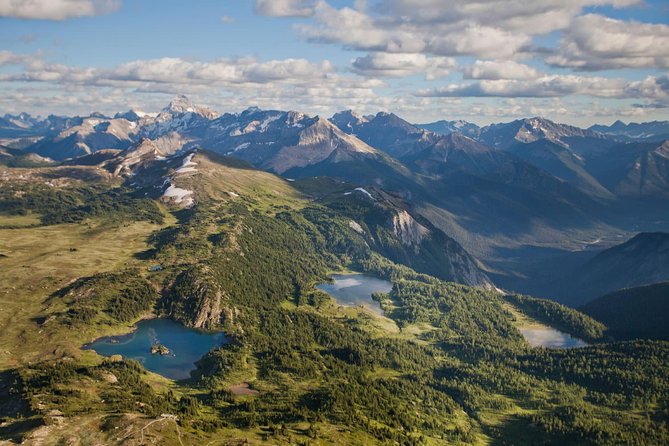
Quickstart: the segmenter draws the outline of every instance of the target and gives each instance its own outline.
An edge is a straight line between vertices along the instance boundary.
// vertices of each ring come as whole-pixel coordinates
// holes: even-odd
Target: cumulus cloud
[[[594,14],[588,14],[577,18],[563,34],[557,54],[548,58],[547,62],[555,66],[566,67],[579,70],[597,70],[621,68],[669,67],[669,26],[661,24],[649,24],[632,21],[625,21],[613,19]]]
[[[334,72],[334,66],[328,61],[315,63],[302,59],[292,59],[261,61],[252,58],[230,59],[221,59],[211,62],[191,61],[179,58],[165,58],[128,62],[109,69],[71,67],[66,65],[47,63],[38,58],[29,58],[0,53],[0,60],[7,59],[8,63],[23,63],[25,67],[22,73],[0,75],[0,81],[56,82],[95,85],[107,85],[129,83],[138,83],[201,84],[205,85],[228,84],[313,81],[326,78]]]
[[[262,15],[277,17],[308,17],[314,14],[315,0],[256,0],[255,5],[255,12]]]
[[[463,69],[463,75],[465,79],[480,79],[493,80],[504,79],[527,80],[537,79],[543,75],[533,67],[510,60],[500,60],[486,61],[478,60],[473,64],[468,66]]]
[[[354,71],[365,76],[392,77],[400,77],[418,74],[422,74],[429,80],[447,76],[456,65],[455,59],[448,57],[428,57],[423,54],[409,53],[372,53],[365,56],[355,59],[352,64]]]
[[[28,56],[19,55],[9,51],[1,50],[0,53],[0,67],[7,65],[13,65],[18,64],[30,58],[26,57]]]
[[[408,21],[429,26],[434,24],[463,22],[476,23],[485,26],[496,27],[509,31],[520,31],[534,35],[547,33],[567,27],[573,18],[582,12],[584,8],[588,7],[609,5],[618,8],[641,4],[643,0],[545,0],[530,2],[523,0],[472,0],[468,1],[454,0],[382,0],[376,9],[379,14],[389,13],[396,17],[401,17]]]
[[[22,19],[61,20],[80,17],[101,15],[116,11],[121,7],[121,0],[0,0],[0,17],[9,17]]]
[[[454,84],[439,88],[419,91],[417,95],[423,97],[495,97],[518,98],[544,98],[580,95],[596,97],[621,99],[626,98],[665,98],[669,96],[669,81],[667,76],[656,77],[651,75],[640,81],[629,81],[622,79],[588,76],[566,75],[546,75],[533,80],[482,80],[474,83]]]
[[[316,6],[314,17],[317,23],[296,26],[301,35],[309,41],[325,43],[338,43],[352,49],[392,53],[417,53],[441,56],[474,55],[481,57],[510,57],[519,52],[531,42],[530,37],[523,33],[514,33],[491,26],[468,22],[443,23],[427,26],[390,18],[375,18],[359,10],[346,7],[339,9],[333,7],[322,1]]]
[[[222,104],[226,110],[247,108],[250,103],[271,108],[299,109],[309,112],[333,111],[342,106],[366,108],[368,103],[372,111],[384,102],[376,90],[385,84],[381,81],[338,72],[329,61],[313,62],[303,59],[290,59],[261,61],[253,58],[221,59],[207,62],[177,58],[165,58],[133,61],[108,68],[80,67],[49,63],[36,56],[26,56],[1,51],[0,64],[16,65],[0,73],[0,82],[4,95],[0,102],[6,111],[21,109],[39,113],[62,109],[71,114],[73,110],[100,110],[118,111],[128,106],[114,109],[106,98],[113,93],[116,99],[113,104],[122,104],[128,96],[150,103],[145,97],[172,95],[182,93],[198,97],[213,97],[212,105]],[[46,100],[41,90],[49,90],[54,98]],[[68,98],[78,104],[66,109]],[[22,94],[11,94],[17,89],[23,89]],[[10,96],[18,102],[9,101]]]
[[[625,7],[640,3],[641,0],[545,0],[538,2],[528,2],[524,0],[474,0],[470,1],[450,0],[382,0],[370,9],[345,7],[336,8],[322,0],[309,10],[314,21],[296,26],[301,36],[310,41],[338,44],[350,49],[369,51],[404,53],[417,53],[440,56],[473,56],[485,58],[502,58],[513,59],[529,55],[532,50],[533,37],[568,28],[572,22],[586,7],[601,6]]]

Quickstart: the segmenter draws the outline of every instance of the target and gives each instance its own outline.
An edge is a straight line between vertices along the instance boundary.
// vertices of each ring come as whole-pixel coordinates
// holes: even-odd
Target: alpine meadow
[[[215,0],[0,0],[0,445],[58,446],[155,445],[178,446],[292,445],[669,446],[669,5],[663,0]]]

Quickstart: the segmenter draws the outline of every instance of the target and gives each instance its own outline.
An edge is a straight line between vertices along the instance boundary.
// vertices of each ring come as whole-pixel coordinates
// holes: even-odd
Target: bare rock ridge
[[[224,292],[207,266],[195,266],[178,276],[172,289],[164,299],[162,303],[162,309],[167,315],[189,327],[211,329],[221,326],[231,327],[235,324],[238,311],[228,302]]]

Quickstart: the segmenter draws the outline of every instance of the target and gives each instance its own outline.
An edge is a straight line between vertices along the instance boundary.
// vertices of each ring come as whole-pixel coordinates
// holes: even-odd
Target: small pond
[[[179,380],[189,378],[191,371],[195,369],[195,362],[201,358],[210,350],[226,343],[227,339],[223,333],[208,333],[186,327],[169,319],[156,318],[140,321],[136,326],[136,331],[126,335],[101,338],[85,345],[83,349],[91,349],[104,356],[118,355],[141,362],[146,369],[171,379]],[[158,346],[165,347],[158,351]]]
[[[545,327],[531,328],[520,328],[519,330],[529,344],[533,347],[560,348],[573,348],[584,347],[588,345],[587,343],[568,334],[559,331],[553,328],[544,326]]]
[[[392,289],[392,283],[388,281],[366,274],[354,273],[356,274],[335,274],[329,277],[333,280],[333,283],[325,283],[317,285],[317,288],[331,295],[340,305],[349,306],[362,306],[375,313],[382,315],[383,311],[380,306],[380,304],[372,299],[372,294],[376,292],[389,293]]]

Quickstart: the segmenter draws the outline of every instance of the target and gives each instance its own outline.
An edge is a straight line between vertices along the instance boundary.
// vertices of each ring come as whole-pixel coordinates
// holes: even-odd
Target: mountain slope
[[[53,137],[47,137],[33,145],[26,148],[25,151],[36,153],[43,156],[58,160],[89,154],[101,149],[123,149],[129,147],[134,141],[139,128],[136,123],[123,118],[115,119],[110,119],[95,117],[84,118],[81,124],[73,126],[63,130]]]
[[[602,296],[584,305],[580,310],[606,325],[608,329],[608,334],[618,340],[641,338],[646,339],[658,339],[669,340],[669,282],[655,284],[625,289]]]
[[[440,138],[437,134],[421,129],[392,113],[380,112],[372,117],[361,117],[349,111],[336,113],[330,120],[343,131],[353,134],[366,143],[400,160],[435,143]]]
[[[626,242],[605,250],[574,270],[564,282],[567,286],[560,294],[560,301],[572,306],[579,306],[597,297],[616,290],[650,284],[669,280],[669,233],[640,233]]]
[[[413,212],[402,198],[377,187],[356,188],[349,183],[333,181],[322,178],[302,180],[295,183],[299,189],[313,196],[318,202],[351,219],[348,225],[363,236],[367,244],[395,262],[406,265],[422,273],[433,275],[441,279],[474,286],[480,286],[490,289],[494,285],[481,269],[479,264],[461,245],[437,228],[429,221]]]
[[[641,123],[632,123],[626,124],[619,120],[609,126],[603,125],[592,125],[589,129],[615,138],[622,141],[661,141],[669,139],[669,121],[657,121]]]
[[[513,121],[508,123],[492,124],[481,128],[478,139],[482,142],[493,147],[498,148],[503,150],[519,142],[524,143],[528,143],[543,139],[547,139],[560,144],[564,144],[565,138],[571,137],[594,138],[602,138],[604,136],[593,131],[558,123],[539,117],[534,117]]]
[[[423,124],[416,124],[417,127],[435,133],[445,135],[457,132],[475,139],[480,135],[480,127],[475,124],[463,120],[451,121],[441,120],[435,122]]]
[[[629,198],[653,197],[660,198],[669,198],[669,140],[658,143],[632,143],[615,145],[605,152],[589,157],[586,168],[601,184],[619,196]]]
[[[613,194],[598,182],[586,169],[586,160],[568,147],[548,139],[541,139],[528,143],[517,143],[507,147],[506,151],[573,185],[589,195],[609,199],[613,198]]]
[[[4,222],[17,217],[6,212],[56,213],[77,220],[40,221],[36,227],[2,228],[0,265],[1,343],[0,362],[0,438],[27,444],[59,443],[140,444],[148,441],[166,445],[219,443],[282,444],[483,444],[490,443],[607,445],[612,437],[622,443],[667,444],[668,433],[663,428],[664,396],[667,388],[669,346],[659,342],[596,344],[584,349],[533,349],[518,330],[525,313],[511,311],[500,293],[446,282],[391,261],[382,255],[396,247],[417,265],[440,253],[420,248],[433,229],[395,196],[378,189],[345,185],[328,200],[314,192],[327,188],[314,183],[308,195],[299,184],[251,167],[248,163],[202,150],[185,149],[165,157],[146,140],[139,161],[115,175],[99,166],[67,166],[39,169],[2,169],[1,211]],[[81,346],[98,337],[128,333],[130,325],[154,315],[225,333],[228,342],[216,346],[199,361],[189,380],[173,381],[146,371],[141,363],[118,356],[103,357]],[[392,282],[391,292],[375,294],[384,315],[341,304],[314,287],[334,271],[355,270]],[[170,344],[170,336],[149,332],[143,355],[173,365],[172,357],[148,356],[155,342]],[[61,181],[75,170],[98,172],[106,181]],[[550,319],[561,327],[566,317],[590,324],[584,315],[562,309]],[[188,192],[189,205],[164,192],[171,187]],[[113,155],[124,161],[131,151],[104,151],[103,164]],[[532,301],[550,310],[557,306]],[[309,178],[312,183],[337,180]],[[429,246],[442,248],[435,238]]]

